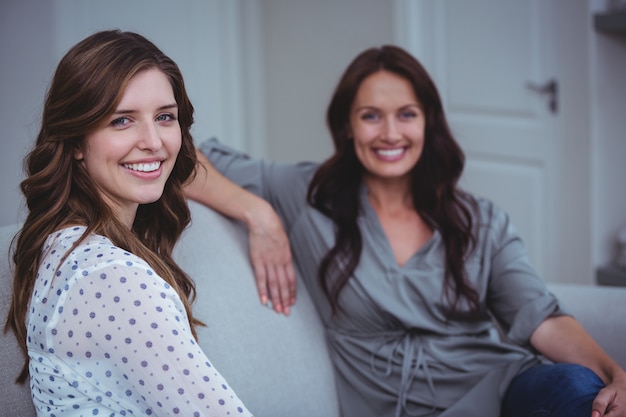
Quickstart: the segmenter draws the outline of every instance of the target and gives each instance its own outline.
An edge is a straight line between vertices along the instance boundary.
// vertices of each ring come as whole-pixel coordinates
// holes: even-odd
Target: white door
[[[545,279],[551,281],[589,281],[587,276],[572,278],[560,262],[564,254],[572,254],[567,242],[560,238],[565,223],[559,219],[565,209],[563,181],[567,181],[562,160],[564,145],[559,88],[561,84],[558,51],[560,39],[554,32],[555,25],[562,24],[558,8],[552,0],[419,0],[404,9],[410,18],[404,18],[404,38],[408,47],[429,70],[440,90],[453,132],[466,153],[466,169],[460,185],[476,195],[487,197],[508,212],[527,245],[532,263]],[[569,219],[568,224],[579,224],[587,219]],[[547,92],[538,92],[543,86]]]

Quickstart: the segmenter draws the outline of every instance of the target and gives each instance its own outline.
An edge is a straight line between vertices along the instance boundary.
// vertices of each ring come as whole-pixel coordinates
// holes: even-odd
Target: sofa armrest
[[[553,283],[548,285],[549,289],[556,295],[564,309],[575,317],[587,331],[614,360],[626,369],[626,287],[593,286],[589,285]]]

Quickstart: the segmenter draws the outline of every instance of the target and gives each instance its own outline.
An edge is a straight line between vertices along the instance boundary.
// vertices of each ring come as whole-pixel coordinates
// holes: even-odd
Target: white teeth
[[[135,171],[146,172],[150,172],[155,171],[160,168],[161,162],[159,161],[155,161],[157,162],[147,163],[146,163],[124,164],[124,167]]]
[[[387,157],[393,157],[398,156],[403,153],[404,149],[402,148],[395,148],[391,149],[377,149],[376,152],[381,155]]]

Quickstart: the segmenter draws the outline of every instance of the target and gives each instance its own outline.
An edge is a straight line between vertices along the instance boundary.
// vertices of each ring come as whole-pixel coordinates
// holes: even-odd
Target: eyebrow
[[[379,110],[379,107],[372,105],[363,105],[365,106],[358,107],[354,109],[355,111],[370,110]],[[423,109],[423,106],[419,103],[412,103],[401,106],[400,109],[404,109],[414,107],[421,109]]]
[[[162,111],[160,110],[166,110],[178,108],[178,104],[176,103],[171,103],[173,104],[169,104],[161,106],[156,110]],[[118,109],[112,113],[115,115],[124,114],[128,114],[136,112],[136,110],[124,109]]]

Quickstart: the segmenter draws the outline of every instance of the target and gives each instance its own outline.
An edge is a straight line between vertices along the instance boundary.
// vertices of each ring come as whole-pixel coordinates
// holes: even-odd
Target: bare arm
[[[289,243],[281,221],[269,203],[235,184],[218,172],[200,151],[196,150],[199,165],[195,177],[185,188],[187,197],[211,208],[229,217],[242,221],[248,227],[250,256],[256,279],[259,296],[263,305],[270,299],[275,311],[288,315],[291,307],[295,302],[296,284]]]
[[[594,371],[605,383],[606,387],[599,393],[594,402],[593,407],[592,417],[613,416],[626,416],[626,374],[616,362],[612,360],[575,319],[569,316],[559,316],[546,319],[533,333],[530,340],[533,347],[549,359],[556,362],[576,363],[587,367]]]

